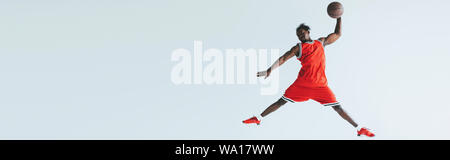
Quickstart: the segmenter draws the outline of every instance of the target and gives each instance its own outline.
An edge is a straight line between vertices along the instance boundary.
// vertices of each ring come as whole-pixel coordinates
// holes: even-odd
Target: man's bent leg
[[[261,116],[264,117],[278,109],[283,105],[286,104],[287,101],[286,101],[281,98],[280,99],[271,105],[261,113]]]
[[[263,117],[267,115],[276,110],[286,103],[286,101],[281,98],[279,100],[271,105],[262,113],[258,116],[254,116],[248,119],[243,121],[243,123],[248,124],[255,123],[259,125]]]

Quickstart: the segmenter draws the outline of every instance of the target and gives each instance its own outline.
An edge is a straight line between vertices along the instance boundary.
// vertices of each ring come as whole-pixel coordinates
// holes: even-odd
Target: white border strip
[[[296,102],[284,96],[280,97],[284,100],[288,101],[292,103],[294,103]]]

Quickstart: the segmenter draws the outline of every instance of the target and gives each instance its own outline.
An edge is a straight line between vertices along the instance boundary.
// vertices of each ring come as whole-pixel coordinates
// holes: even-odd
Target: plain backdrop
[[[262,112],[266,107],[280,98],[284,91],[295,79],[301,66],[294,58],[275,71],[280,73],[280,91],[273,95],[260,95],[260,84],[226,85],[176,85],[172,83],[170,73],[176,62],[170,60],[174,49],[183,48],[193,51],[193,40],[202,40],[204,48],[216,48],[222,50],[233,48],[279,49],[283,53],[299,42],[294,31],[301,22],[311,26],[311,38],[316,39],[334,31],[335,20],[326,15],[326,6],[333,1],[291,0],[271,1],[249,0],[168,0],[162,1],[126,0],[20,0],[22,1],[0,1],[0,139],[333,139],[369,139],[356,136],[356,130],[331,109],[312,101],[293,104],[289,103],[267,117],[260,126],[242,124],[242,120]],[[327,73],[329,84],[346,111],[359,123],[372,129],[377,135],[374,139],[450,139],[450,109],[447,101],[450,78],[450,46],[449,1],[443,0],[415,1],[407,0],[341,0],[345,10],[342,20],[343,36],[334,44],[326,47]]]

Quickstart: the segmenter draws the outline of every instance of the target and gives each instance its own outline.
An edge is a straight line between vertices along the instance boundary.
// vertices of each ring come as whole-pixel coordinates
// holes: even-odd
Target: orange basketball
[[[329,4],[327,8],[327,12],[329,16],[333,18],[337,18],[341,17],[344,11],[343,5],[341,3],[337,2],[333,2]]]

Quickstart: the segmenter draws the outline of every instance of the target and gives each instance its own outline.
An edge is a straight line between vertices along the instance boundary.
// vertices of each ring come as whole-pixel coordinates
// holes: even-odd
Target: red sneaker
[[[259,125],[261,121],[259,120],[254,116],[248,119],[243,121],[243,123],[247,124],[256,123],[258,125]]]
[[[370,129],[365,128],[361,128],[358,132],[357,130],[357,134],[358,136],[365,135],[369,137],[374,137],[375,135],[368,130]]]

